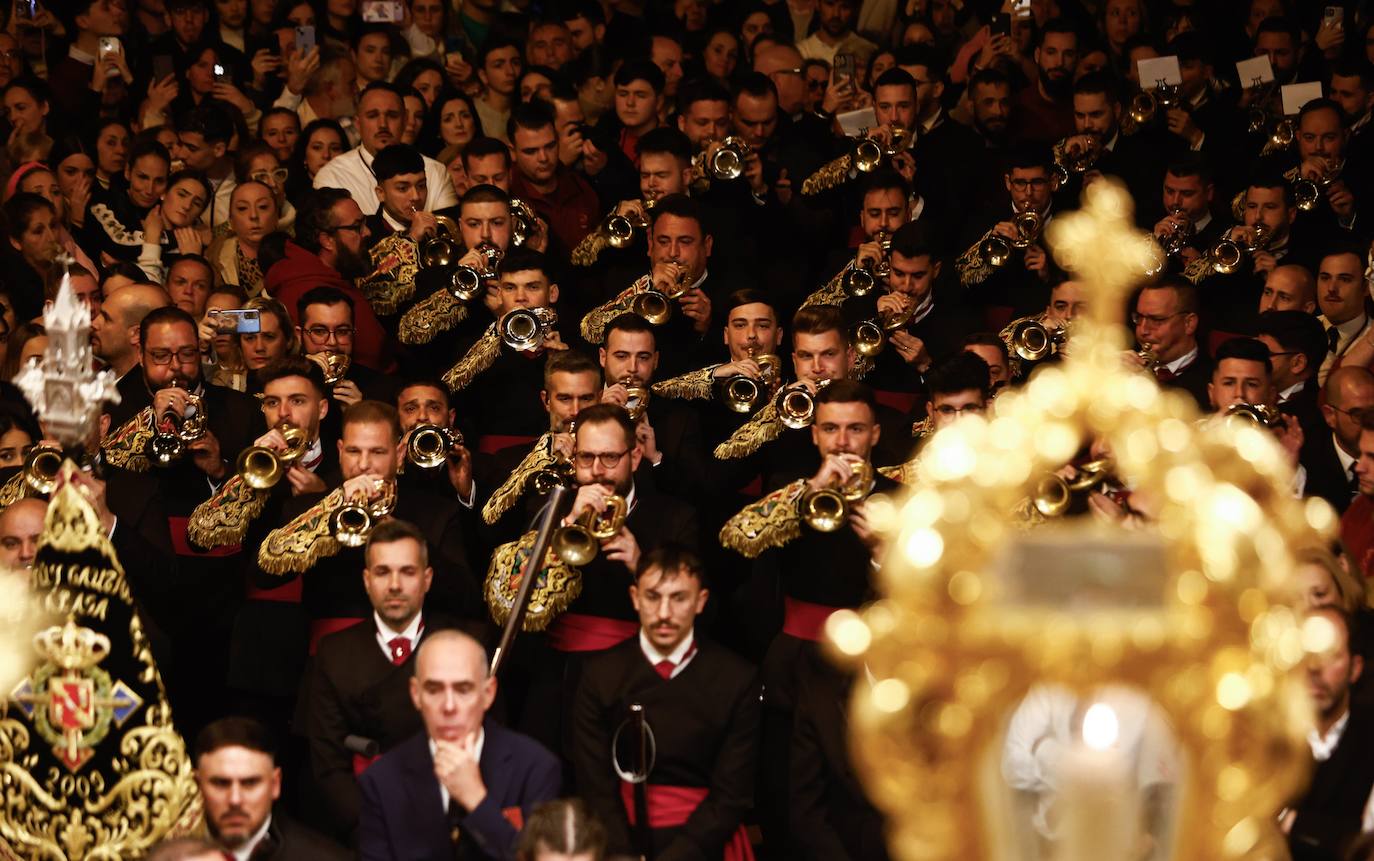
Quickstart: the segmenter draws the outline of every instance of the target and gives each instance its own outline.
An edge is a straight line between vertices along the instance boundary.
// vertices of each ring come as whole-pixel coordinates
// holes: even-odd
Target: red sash
[[[486,454],[494,454],[507,448],[518,446],[530,446],[539,437],[535,436],[488,434],[478,437],[477,451]]]
[[[352,768],[355,778],[360,777],[363,772],[372,764],[380,758],[380,756],[368,757],[358,754],[354,754],[352,761]]]
[[[581,614],[565,613],[554,620],[548,628],[548,642],[556,650],[566,652],[600,651],[615,646],[638,633],[639,625],[635,622]]]
[[[276,587],[265,589],[254,587],[250,577],[245,589],[245,597],[249,600],[282,602],[287,603],[300,603],[303,591],[303,580],[298,576],[281,585]]]
[[[320,640],[327,635],[350,628],[364,621],[362,618],[344,617],[332,617],[313,620],[310,625],[309,638],[309,655],[315,655]]]
[[[820,641],[826,621],[838,608],[803,601],[784,596],[784,613],[783,632],[796,638],[816,642]]]
[[[909,415],[914,408],[919,396],[916,392],[903,392],[887,390],[873,389],[874,398],[878,403],[896,410],[903,415]]]
[[[196,549],[189,543],[188,532],[189,517],[182,517],[168,516],[168,521],[170,540],[175,553],[180,556],[190,556],[207,558],[216,557],[224,557],[238,554],[241,550],[241,544],[237,543],[219,547],[206,551]]]
[[[752,498],[757,498],[763,495],[762,475],[755,475],[748,484],[743,487],[740,492],[741,495]]]
[[[647,807],[650,828],[656,829],[682,826],[708,794],[708,788],[702,787],[665,786],[651,784],[646,786]],[[735,831],[724,847],[722,861],[752,861],[755,857],[745,829],[742,824]],[[623,781],[620,785],[622,801],[625,807],[630,825],[635,825],[634,796],[634,785]]]

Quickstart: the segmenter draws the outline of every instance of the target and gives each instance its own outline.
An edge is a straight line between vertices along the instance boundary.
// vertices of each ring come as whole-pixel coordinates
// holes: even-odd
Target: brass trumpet
[[[647,412],[650,396],[650,390],[645,386],[635,383],[632,377],[627,376],[618,382],[626,390],[626,402],[624,406],[632,421],[637,422]]]
[[[863,297],[873,290],[879,279],[886,279],[891,273],[889,258],[892,237],[885,231],[880,230],[875,233],[874,239],[879,245],[883,256],[876,264],[864,259],[862,266],[854,266],[846,271],[842,280],[842,286],[846,294],[851,297]]]
[[[673,301],[686,294],[688,273],[684,270],[679,273],[677,280],[666,294],[652,287],[634,295],[631,301],[630,311],[653,325],[662,325],[671,319],[673,311]]]
[[[359,547],[365,544],[375,524],[391,513],[395,505],[395,486],[387,482],[382,493],[377,499],[369,501],[355,496],[349,499],[329,516],[329,527],[336,540],[342,545],[348,547]]]
[[[484,269],[480,270],[466,265],[457,266],[449,276],[447,288],[452,296],[460,302],[467,303],[482,296],[484,291],[483,282],[487,279],[494,277],[496,268],[504,256],[501,250],[493,246],[484,245],[477,248],[486,258]]]
[[[155,420],[154,434],[147,443],[146,454],[151,464],[160,467],[170,466],[184,455],[186,446],[202,438],[207,431],[202,398],[198,395],[187,392],[187,402],[184,415],[179,416],[170,409]]]
[[[1170,208],[1170,215],[1180,218],[1181,221],[1172,222],[1170,227],[1159,241],[1160,246],[1167,257],[1174,257],[1181,253],[1192,239],[1194,231],[1191,219],[1186,216],[1181,207]]]
[[[323,380],[326,385],[331,386],[335,385],[345,378],[351,365],[351,356],[338,352],[321,352],[306,356],[319,365],[323,373]]]
[[[604,223],[603,229],[609,246],[616,249],[622,249],[627,247],[632,243],[636,230],[646,230],[649,224],[647,217],[641,211],[633,211],[626,215],[611,214]],[[644,200],[642,204],[644,211],[650,210],[655,202],[651,200]]]
[[[1066,184],[1072,175],[1085,173],[1093,167],[1101,154],[1102,143],[1097,136],[1089,134],[1087,138],[1088,143],[1071,149],[1056,147],[1056,158],[1052,171],[1060,186]]]
[[[461,255],[461,234],[457,225],[452,219],[446,216],[436,215],[436,231],[434,236],[426,238],[421,244],[419,250],[419,265],[425,269],[450,267]]]
[[[1071,479],[1066,479],[1054,473],[1049,473],[1038,482],[1032,501],[1036,510],[1049,519],[1063,515],[1071,505],[1074,494],[1091,492],[1104,484],[1110,476],[1115,464],[1110,458],[1100,458],[1077,467],[1077,474]]]
[[[268,446],[252,446],[243,450],[237,459],[236,471],[246,485],[257,490],[265,490],[277,485],[290,467],[303,457],[309,446],[309,441],[303,429],[288,423],[284,423],[278,427],[286,441],[286,448],[279,452]]]
[[[1154,346],[1148,343],[1143,343],[1140,349],[1135,351],[1135,355],[1141,360],[1143,369],[1149,373],[1154,374],[1163,364],[1154,349]]]
[[[869,173],[879,168],[885,158],[890,158],[907,149],[915,132],[902,126],[893,124],[891,143],[885,148],[879,140],[865,136],[856,141],[851,157],[854,168],[860,172]]]
[[[816,408],[816,396],[800,381],[780,389],[775,399],[775,407],[780,421],[787,427],[794,430],[808,427],[814,423]],[[828,385],[829,381],[821,381],[815,384],[817,391]]]
[[[1213,262],[1213,270],[1219,274],[1231,274],[1238,270],[1247,258],[1266,247],[1270,239],[1269,231],[1262,222],[1251,228],[1251,239],[1246,241],[1223,238],[1214,245],[1209,255]]]
[[[994,233],[983,240],[980,246],[980,254],[984,263],[994,268],[1000,268],[1010,260],[1013,249],[1024,249],[1035,243],[1039,238],[1043,227],[1043,218],[1033,210],[1018,211],[1013,217],[1012,222],[1017,237],[1010,240],[1003,236]]]
[[[851,332],[851,339],[858,354],[867,358],[879,354],[886,344],[889,333],[906,325],[914,315],[916,302],[909,302],[902,310],[894,313],[883,313],[872,319],[861,321],[854,326]]]
[[[1278,410],[1265,404],[1237,403],[1227,408],[1223,415],[1225,422],[1229,425],[1247,425],[1262,428],[1274,429],[1282,427],[1284,423],[1284,417]]]
[[[501,341],[510,349],[520,352],[526,352],[538,349],[553,331],[557,323],[557,314],[553,309],[544,307],[519,308],[508,313],[501,321],[499,325]]]
[[[1180,104],[1179,87],[1157,80],[1154,90],[1143,90],[1132,98],[1129,110],[1131,119],[1138,125],[1150,124],[1160,112],[1165,112]]]
[[[751,350],[750,355],[759,366],[761,376],[757,379],[744,374],[735,374],[723,380],[719,387],[719,394],[725,404],[731,411],[739,413],[752,413],[771,392],[779,377],[781,369],[781,358],[775,354],[755,354]]]
[[[1067,341],[1067,330],[1064,326],[1050,329],[1043,324],[1034,320],[1025,320],[1013,327],[1012,338],[1012,346],[1015,353],[1023,360],[1029,362],[1039,361],[1058,352]]]
[[[1328,165],[1322,176],[1316,180],[1300,177],[1293,183],[1293,192],[1297,207],[1302,211],[1310,211],[1316,208],[1327,188],[1338,179],[1344,166],[1344,160]]]
[[[837,531],[846,523],[850,507],[866,498],[872,491],[875,482],[873,468],[866,460],[852,464],[853,473],[848,481],[817,490],[809,490],[802,495],[798,502],[798,511],[801,521],[815,531],[826,533]]]
[[[554,461],[549,465],[533,473],[530,478],[531,486],[535,493],[542,496],[549,494],[555,486],[573,487],[575,480],[572,462],[566,458],[556,455]]]
[[[611,495],[607,500],[605,508],[600,512],[589,510],[571,524],[555,531],[550,544],[550,552],[567,565],[578,568],[582,567],[594,560],[599,551],[601,542],[611,539],[620,531],[624,524],[627,512],[627,504],[624,498],[618,495]]]
[[[434,469],[444,464],[449,454],[464,442],[463,435],[457,429],[431,424],[421,424],[412,429],[408,438],[406,451],[407,459],[421,469]]]
[[[530,206],[522,200],[517,198],[511,198],[510,202],[511,230],[511,244],[515,246],[522,246],[533,236],[537,229],[537,217]]]
[[[746,162],[753,151],[742,138],[732,135],[723,139],[720,146],[711,154],[706,167],[714,180],[735,180],[743,175]]]
[[[24,482],[35,494],[48,495],[54,489],[63,461],[63,451],[60,445],[40,442],[32,447],[27,455],[23,466]]]

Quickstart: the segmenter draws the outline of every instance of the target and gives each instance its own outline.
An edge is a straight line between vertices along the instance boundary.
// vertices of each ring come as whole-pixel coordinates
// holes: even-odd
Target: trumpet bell
[[[842,280],[842,286],[845,293],[851,297],[860,297],[865,296],[872,292],[876,285],[876,280],[873,273],[866,269],[860,268],[852,268],[846,272]]]
[[[634,225],[626,216],[614,215],[607,219],[606,225],[607,241],[612,248],[621,249],[626,247],[632,242],[634,235]]]
[[[800,429],[810,426],[814,421],[816,405],[814,395],[804,387],[794,386],[780,391],[775,405],[780,421],[790,429]]]
[[[445,216],[436,216],[436,234],[422,242],[419,251],[419,261],[421,268],[445,268],[453,265],[462,253],[457,238],[460,234],[456,224],[452,219]]]
[[[625,387],[627,399],[625,407],[632,421],[637,422],[647,412],[650,396],[648,388],[626,382]]]
[[[373,516],[366,506],[358,503],[349,503],[335,510],[330,517],[329,523],[331,531],[337,541],[344,546],[354,548],[359,547],[365,544],[372,529],[374,520]]]
[[[1062,516],[1068,509],[1073,498],[1067,482],[1061,477],[1052,473],[1043,477],[1037,484],[1032,498],[1032,502],[1036,510],[1046,518],[1056,518]]]
[[[552,553],[569,566],[580,568],[594,560],[599,550],[599,544],[588,529],[578,524],[573,524],[558,530],[554,535],[551,544]]]
[[[874,171],[881,165],[884,154],[882,146],[876,141],[870,138],[864,138],[856,143],[852,156],[852,162],[857,170],[866,173]]]
[[[274,450],[265,446],[252,446],[240,453],[236,463],[236,470],[246,485],[256,490],[268,489],[277,485],[286,471],[282,460]]]
[[[1148,91],[1143,91],[1132,98],[1129,110],[1130,115],[1137,125],[1146,125],[1154,120],[1159,104],[1155,96]]]
[[[662,325],[672,318],[672,303],[666,295],[656,290],[646,290],[634,296],[631,305],[631,311],[653,325]]]
[[[34,492],[40,495],[49,495],[54,488],[63,462],[63,454],[61,448],[55,445],[39,443],[32,448],[26,457],[23,470],[25,484]]]
[[[865,320],[856,324],[852,332],[852,339],[855,351],[862,356],[869,357],[874,356],[881,352],[887,340],[883,327],[878,323],[872,320]]]
[[[531,477],[531,487],[537,495],[546,496],[556,487],[572,487],[572,476],[565,466],[558,464],[536,471]]]
[[[1042,227],[1042,217],[1032,209],[1017,213],[1013,220],[1013,224],[1019,237],[1011,244],[1017,248],[1027,248],[1039,238]]]
[[[843,497],[838,491],[831,489],[824,489],[807,493],[801,498],[799,515],[803,522],[814,531],[825,533],[835,532],[843,526],[846,521],[848,510],[848,505]]]
[[[1299,210],[1306,212],[1314,210],[1320,198],[1320,190],[1317,183],[1309,179],[1304,178],[1296,181],[1293,186],[1293,192],[1296,204]]]
[[[448,283],[448,289],[451,295],[460,302],[466,303],[472,301],[480,296],[482,291],[482,274],[472,267],[464,266],[459,266],[451,273]]]
[[[515,246],[523,246],[528,239],[536,232],[537,220],[533,211],[525,201],[513,197],[510,201],[511,231],[511,244]]]
[[[433,469],[443,465],[452,449],[461,443],[461,435],[449,428],[428,424],[416,426],[412,431],[407,442],[407,459],[421,469]]]
[[[499,327],[499,333],[504,344],[511,349],[520,352],[532,351],[540,347],[556,322],[556,318],[551,310],[543,307],[531,309],[519,308],[509,313],[502,320]]]
[[[722,399],[730,411],[743,414],[752,412],[763,394],[763,389],[759,382],[747,376],[737,375],[727,379],[722,388],[723,395]]]
[[[1212,250],[1213,268],[1216,273],[1225,275],[1232,274],[1239,268],[1245,257],[1244,249],[1236,242],[1228,239],[1223,239],[1216,244]]]
[[[985,264],[993,268],[1004,267],[1011,257],[1011,243],[1003,237],[998,235],[993,235],[984,239],[980,245],[979,251],[981,258]]]
[[[147,444],[146,455],[153,466],[164,467],[169,466],[181,458],[185,450],[185,446],[180,436],[175,433],[158,432],[154,434]]]
[[[1033,362],[1042,360],[1055,352],[1057,345],[1056,337],[1058,332],[1053,333],[1042,324],[1032,320],[1020,322],[1013,330],[1012,337],[1013,350],[1024,361]]]
[[[1224,415],[1225,420],[1228,425],[1239,426],[1253,426],[1263,428],[1274,428],[1282,425],[1282,416],[1278,411],[1265,404],[1237,403],[1228,407]]]

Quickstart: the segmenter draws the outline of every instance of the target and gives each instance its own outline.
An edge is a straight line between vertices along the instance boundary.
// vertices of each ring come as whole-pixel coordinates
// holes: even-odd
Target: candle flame
[[[1119,720],[1113,708],[1105,703],[1099,702],[1093,704],[1086,710],[1083,721],[1082,733],[1084,744],[1097,750],[1106,750],[1115,745],[1119,736]]]

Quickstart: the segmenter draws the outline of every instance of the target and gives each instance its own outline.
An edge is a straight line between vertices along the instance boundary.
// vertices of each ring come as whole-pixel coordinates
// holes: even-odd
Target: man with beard
[[[1009,79],[997,69],[985,69],[974,74],[970,80],[968,90],[972,116],[972,126],[981,143],[966,154],[969,166],[965,173],[968,183],[966,191],[969,201],[983,201],[995,199],[1003,192],[1003,176],[1006,170],[1006,156],[1011,137],[1008,133],[1013,111],[1012,89]]]
[[[1016,132],[1019,139],[1049,144],[1074,132],[1072,97],[1073,76],[1078,56],[1078,34],[1066,19],[1052,19],[1040,30],[1040,40],[1034,53],[1038,76],[1034,86],[1023,87],[1016,100],[1018,119]]]
[[[264,289],[297,317],[294,322],[300,326],[298,302],[310,289],[321,286],[334,286],[351,299],[355,310],[354,330],[354,359],[369,367],[385,371],[392,365],[386,333],[355,281],[369,272],[370,264],[365,249],[370,232],[363,212],[350,192],[337,188],[319,188],[307,194],[299,207],[294,241],[286,244],[284,258],[273,265],[264,274]],[[376,200],[375,181],[369,190],[371,200]]]
[[[799,41],[796,46],[804,59],[821,59],[833,66],[835,58],[841,52],[855,55],[857,68],[865,67],[878,49],[876,45],[854,32],[853,27],[859,5],[855,0],[822,0],[816,8],[820,24],[819,29],[808,37]]]
[[[227,717],[208,726],[196,737],[195,750],[196,779],[204,802],[207,830],[227,857],[236,861],[305,858],[333,861],[350,857],[344,850],[310,829],[289,818],[274,806],[281,793],[282,775],[267,728],[255,721],[240,717]]]

